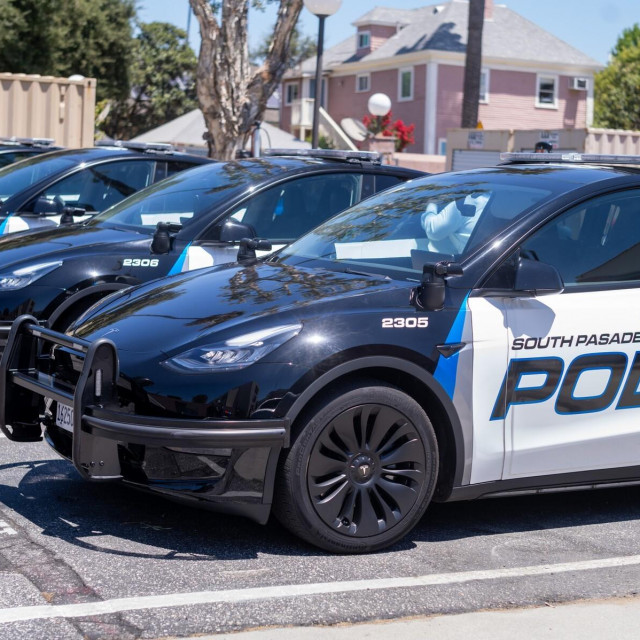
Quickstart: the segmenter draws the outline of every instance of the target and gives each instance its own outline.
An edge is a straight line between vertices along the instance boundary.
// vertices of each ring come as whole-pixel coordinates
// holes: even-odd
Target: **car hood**
[[[18,266],[27,263],[41,262],[50,259],[63,259],[68,255],[76,253],[86,253],[87,249],[97,245],[123,243],[137,240],[146,237],[134,231],[93,226],[69,225],[41,231],[10,234],[0,237],[0,270],[6,271],[7,267]]]
[[[305,318],[354,308],[353,297],[367,294],[367,305],[377,306],[369,300],[369,296],[379,296],[379,305],[384,306],[383,298],[393,289],[406,290],[408,284],[379,277],[279,264],[259,263],[252,266],[228,265],[206,269],[163,279],[127,290],[94,308],[74,331],[75,335],[90,340],[109,338],[121,350],[172,354],[186,346],[195,346],[215,340],[223,340],[263,328],[302,322]]]

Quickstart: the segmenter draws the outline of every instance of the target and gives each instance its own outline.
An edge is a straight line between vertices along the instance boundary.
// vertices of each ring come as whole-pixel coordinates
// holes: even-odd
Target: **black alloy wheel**
[[[306,424],[288,454],[281,471],[278,499],[274,506],[276,514],[284,525],[311,543],[331,551],[363,553],[385,547],[402,537],[416,524],[429,503],[436,481],[438,464],[437,443],[432,427],[424,411],[415,401],[397,388],[377,385],[361,387],[325,399],[320,410]]]

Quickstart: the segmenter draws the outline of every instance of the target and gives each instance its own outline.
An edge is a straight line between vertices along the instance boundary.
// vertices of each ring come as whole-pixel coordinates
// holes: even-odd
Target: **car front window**
[[[65,156],[52,158],[47,153],[12,164],[0,169],[0,204],[15,194],[44,179],[62,172],[78,164],[77,159]]]
[[[176,174],[140,191],[127,199],[96,216],[85,224],[89,226],[100,225],[125,227],[137,230],[150,232],[154,230],[158,222],[178,223],[184,225],[190,224],[222,203],[243,193],[272,173],[281,173],[283,169],[254,160],[246,163],[238,163],[234,162],[204,165]]]
[[[521,173],[494,169],[426,177],[407,183],[364,201],[329,220],[279,253],[279,260],[298,263],[309,259],[327,261],[343,268],[352,268],[414,279],[422,272],[423,264],[443,260],[462,260],[528,211],[568,187],[559,180],[539,181]]]

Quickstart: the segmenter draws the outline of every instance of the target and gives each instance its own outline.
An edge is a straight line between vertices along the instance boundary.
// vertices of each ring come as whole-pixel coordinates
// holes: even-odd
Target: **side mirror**
[[[220,228],[219,239],[220,242],[231,243],[238,243],[245,238],[255,238],[257,234],[254,227],[248,224],[242,223],[232,219],[228,219]]]
[[[33,208],[33,213],[38,215],[45,216],[58,215],[63,214],[64,202],[58,195],[53,199],[41,196],[36,199]]]
[[[532,295],[539,296],[560,293],[564,290],[564,284],[560,275],[555,266],[542,262],[522,257],[520,257],[517,265],[515,277],[515,292],[519,294],[528,292]]]
[[[448,262],[429,263],[423,266],[423,274],[421,282],[419,286],[412,289],[410,299],[411,304],[420,310],[424,310],[433,311],[443,309],[445,301],[445,276],[450,277],[455,277],[463,275],[463,271],[461,267],[458,263]]]
[[[181,224],[162,222],[158,222],[152,240],[150,249],[152,254],[161,255],[169,253],[171,249],[175,235],[181,230],[182,226]]]

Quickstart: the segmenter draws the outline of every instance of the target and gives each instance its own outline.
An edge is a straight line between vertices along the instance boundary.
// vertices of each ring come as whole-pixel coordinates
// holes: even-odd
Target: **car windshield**
[[[178,223],[187,226],[222,203],[231,199],[272,175],[282,173],[286,168],[260,160],[255,160],[206,164],[174,175],[137,193],[99,214],[85,224],[89,226],[114,226],[128,228],[150,233],[154,231],[158,222]]]
[[[474,171],[434,175],[409,182],[363,202],[335,216],[282,251],[275,260],[298,263],[321,260],[326,267],[332,265],[374,273],[384,273],[392,277],[414,279],[420,275],[424,264],[444,260],[462,260],[532,208],[569,188],[566,181],[559,179],[538,179],[522,171],[506,169],[486,169]]]
[[[34,184],[78,164],[78,159],[66,156],[51,157],[47,154],[43,154],[14,163],[0,169],[0,203],[5,202],[8,198]]]

